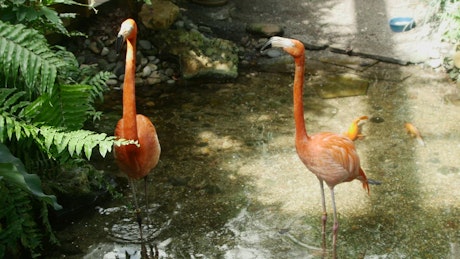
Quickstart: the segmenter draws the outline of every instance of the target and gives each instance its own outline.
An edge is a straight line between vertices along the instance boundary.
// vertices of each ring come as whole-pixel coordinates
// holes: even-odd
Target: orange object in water
[[[333,251],[333,258],[336,258],[336,248],[339,223],[337,217],[334,193],[334,187],[338,184],[356,179],[361,181],[365,189],[369,192],[369,187],[367,178],[363,170],[360,165],[360,160],[356,151],[353,141],[344,135],[326,132],[323,132],[312,135],[308,135],[306,130],[304,117],[303,102],[303,95],[305,51],[304,45],[298,40],[274,36],[268,42],[263,45],[262,50],[272,47],[280,47],[294,58],[295,66],[293,97],[294,101],[295,137],[295,144],[298,155],[300,159],[311,172],[316,175],[320,184],[323,210],[322,225],[322,248],[325,253],[326,247],[325,243],[326,237],[325,233],[327,214],[326,210],[323,184],[325,181],[331,192],[334,224],[332,241]]]
[[[368,116],[361,116],[353,121],[349,127],[347,132],[343,134],[352,140],[360,139],[364,138],[364,135],[361,134],[359,126],[359,122],[363,120],[367,120],[368,118]]]
[[[411,136],[415,138],[420,145],[425,146],[425,144],[420,132],[413,124],[409,123],[405,123],[405,126],[404,124],[407,133]]]

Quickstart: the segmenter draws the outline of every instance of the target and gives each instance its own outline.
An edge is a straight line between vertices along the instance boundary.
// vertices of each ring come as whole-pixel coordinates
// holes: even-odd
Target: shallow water
[[[292,73],[243,72],[234,83],[181,83],[150,88],[138,88],[138,112],[149,116],[156,126],[162,148],[161,161],[149,178],[149,208],[143,207],[144,223],[144,234],[148,236],[147,247],[156,246],[161,258],[321,258],[321,199],[318,181],[305,167],[297,157],[294,146],[294,124],[292,112]],[[310,133],[324,131],[345,132],[353,119],[366,114],[372,119],[363,123],[362,132],[366,138],[355,141],[362,165],[369,178],[381,181],[382,185],[372,185],[370,195],[363,190],[359,181],[341,184],[335,188],[340,225],[338,243],[338,258],[460,258],[460,234],[458,217],[460,210],[460,169],[457,162],[460,152],[459,116],[460,108],[445,101],[444,95],[456,92],[456,86],[448,82],[442,74],[414,67],[403,67],[380,63],[360,73],[371,80],[367,95],[332,99],[320,99],[311,86],[307,75],[304,97],[307,129]],[[89,215],[58,233],[64,246],[76,247],[85,254],[68,252],[65,258],[125,258],[125,252],[133,258],[140,258],[141,245],[138,239],[138,227],[134,219],[131,191],[127,187],[125,198],[111,201],[97,206]],[[121,112],[121,94],[115,91],[106,100],[105,116],[98,126],[101,131],[111,132]],[[419,128],[427,145],[422,146],[405,133],[404,122],[411,122]],[[110,156],[104,165],[109,173],[118,171]],[[331,246],[332,217],[328,217],[327,247]],[[319,69],[309,69],[308,74],[338,73]],[[330,195],[326,189],[326,199],[329,212],[332,216]],[[143,185],[141,181],[137,187],[142,198]]]

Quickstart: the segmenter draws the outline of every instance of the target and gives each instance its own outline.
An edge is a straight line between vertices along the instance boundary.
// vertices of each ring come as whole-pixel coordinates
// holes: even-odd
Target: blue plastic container
[[[389,22],[390,27],[393,32],[401,32],[408,31],[412,29],[416,26],[414,19],[410,17],[394,17],[396,18],[392,18]]]

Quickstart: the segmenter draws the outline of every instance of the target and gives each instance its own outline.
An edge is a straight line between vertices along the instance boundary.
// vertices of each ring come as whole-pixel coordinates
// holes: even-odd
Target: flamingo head
[[[137,31],[137,27],[136,22],[132,19],[126,19],[121,25],[121,27],[117,37],[116,45],[117,51],[120,51],[123,44],[126,40],[129,40],[136,39]]]
[[[300,57],[305,54],[304,53],[305,49],[303,44],[299,41],[295,39],[286,38],[277,36],[273,36],[275,37],[272,37],[262,46],[261,51],[265,50],[272,47],[277,47],[281,48],[289,54],[295,58]]]

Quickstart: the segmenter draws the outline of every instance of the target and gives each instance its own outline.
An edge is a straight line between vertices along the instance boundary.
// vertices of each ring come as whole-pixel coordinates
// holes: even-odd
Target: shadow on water
[[[321,258],[321,200],[318,181],[298,159],[294,146],[294,123],[292,111],[292,70],[287,73],[274,73],[243,71],[235,82],[223,83],[178,82],[174,85],[158,85],[153,88],[137,87],[138,113],[148,115],[156,126],[162,148],[160,163],[149,178],[149,209],[144,208],[145,232],[148,236],[148,245],[156,245],[162,258]],[[378,63],[356,72],[369,79],[370,85],[366,96],[329,99],[320,99],[308,82],[311,74],[351,72],[349,68],[320,62],[314,59],[315,53],[307,51],[307,74],[304,100],[307,129],[313,133],[323,131],[344,132],[352,120],[362,115],[367,115],[372,118],[362,126],[366,138],[356,142],[362,165],[370,178],[382,181],[381,186],[371,186],[371,196],[366,195],[358,181],[342,184],[335,187],[340,225],[338,244],[339,258],[443,258],[458,255],[459,231],[458,219],[459,207],[457,199],[448,196],[448,191],[440,190],[444,183],[451,190],[453,197],[459,193],[453,189],[459,180],[454,155],[442,152],[442,144],[458,149],[452,142],[458,141],[455,122],[445,121],[444,130],[436,132],[436,112],[442,112],[452,116],[458,112],[458,107],[444,105],[439,97],[448,87],[442,85],[440,76],[418,75],[420,70],[383,63]],[[64,247],[59,252],[69,258],[125,258],[125,251],[133,258],[140,258],[137,226],[134,220],[130,191],[126,188],[126,197],[103,204],[87,217],[58,233]],[[121,92],[112,91],[104,103],[104,117],[97,127],[110,135],[121,114]],[[403,126],[407,120],[423,127],[428,143],[426,147],[418,147],[416,142],[406,136]],[[110,155],[99,166],[115,174],[118,170]],[[359,16],[368,10],[359,10],[361,3],[357,0],[355,4],[358,24],[365,24],[366,17]],[[317,10],[333,5],[333,1],[322,2],[308,7]],[[348,40],[352,47],[354,41],[367,40],[359,38],[360,26]],[[372,12],[386,14],[386,8],[382,3]],[[376,16],[376,22],[386,24],[389,16]],[[333,224],[328,220],[328,234]],[[421,113],[429,113],[431,117],[424,117]],[[142,183],[137,188],[142,195]],[[326,203],[330,209],[330,196]],[[332,241],[328,235],[328,248]]]

